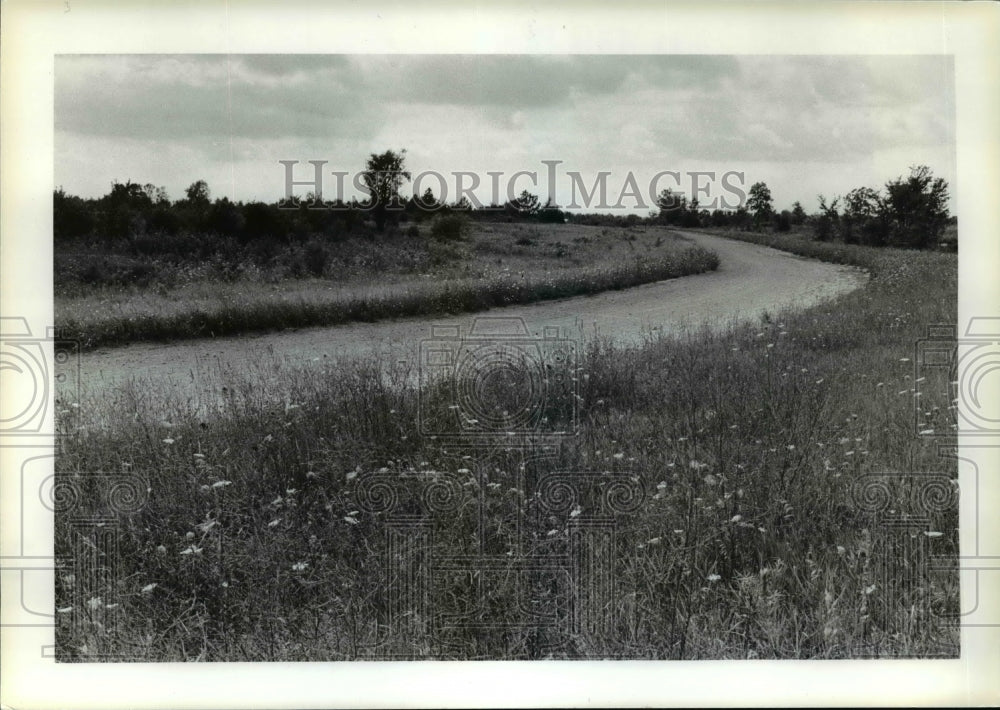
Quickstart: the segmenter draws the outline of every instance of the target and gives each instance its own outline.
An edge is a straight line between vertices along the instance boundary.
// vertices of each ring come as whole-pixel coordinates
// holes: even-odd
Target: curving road
[[[451,317],[417,318],[306,329],[288,332],[180,342],[175,344],[139,344],[84,353],[81,362],[81,390],[94,394],[134,377],[156,383],[157,390],[167,386],[179,388],[183,396],[197,396],[218,386],[226,371],[243,371],[264,363],[307,363],[341,357],[380,357],[386,363],[414,362],[419,342],[431,336],[432,325],[460,325],[464,334],[477,316],[521,318],[532,334],[541,335],[545,326],[556,326],[587,338],[600,334],[620,343],[635,343],[654,330],[671,335],[702,324],[721,329],[733,320],[758,318],[765,310],[772,313],[787,307],[805,307],[863,286],[868,277],[860,270],[803,258],[777,250],[705,234],[678,230],[683,236],[718,253],[722,264],[715,272],[679,278],[601,294],[494,309],[482,314]]]

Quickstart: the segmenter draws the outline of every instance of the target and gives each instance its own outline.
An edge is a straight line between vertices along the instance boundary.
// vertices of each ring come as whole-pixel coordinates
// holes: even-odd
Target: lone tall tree
[[[769,188],[764,182],[758,182],[750,187],[747,203],[747,208],[753,217],[754,227],[758,228],[769,221],[773,214],[773,202]]]
[[[382,154],[371,154],[366,163],[366,168],[362,176],[365,185],[369,192],[373,218],[379,231],[383,231],[387,220],[387,208],[400,206],[399,191],[404,182],[411,180],[411,173],[405,169],[405,149],[398,152],[388,150]]]

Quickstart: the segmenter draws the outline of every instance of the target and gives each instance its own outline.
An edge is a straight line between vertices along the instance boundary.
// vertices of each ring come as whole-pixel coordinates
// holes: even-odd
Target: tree
[[[751,186],[748,196],[747,203],[747,209],[753,217],[754,228],[759,228],[760,226],[769,222],[773,214],[773,202],[770,190],[764,182],[757,182]]]
[[[844,211],[841,223],[841,232],[846,243],[863,243],[875,246],[881,246],[885,244],[888,232],[888,227],[882,198],[876,190],[868,187],[860,187],[849,192],[844,198]]]
[[[53,232],[55,240],[84,236],[90,234],[94,227],[95,223],[92,206],[87,202],[78,197],[67,195],[61,187],[54,192],[53,201]]]
[[[417,205],[421,209],[427,211],[434,211],[440,208],[440,205],[431,188],[427,187],[422,196],[418,198],[415,196],[411,202]]]
[[[387,219],[387,210],[391,207],[399,207],[399,190],[403,183],[411,179],[411,173],[405,169],[405,149],[398,152],[388,150],[381,154],[371,154],[366,162],[366,168],[362,175],[364,183],[369,192],[372,215],[378,230],[383,232]]]
[[[203,180],[198,180],[185,189],[186,198],[193,206],[202,207],[207,207],[210,200],[210,191],[207,182]]]
[[[540,202],[538,197],[527,190],[523,190],[517,198],[509,203],[519,217],[523,218],[535,215],[540,210]]]
[[[156,186],[150,183],[148,183],[143,186],[143,190],[153,203],[161,207],[170,207],[170,201],[169,196],[165,188],[161,186]]]
[[[910,167],[910,176],[905,179],[901,177],[886,183],[884,203],[885,217],[890,227],[891,241],[894,245],[916,248],[923,248],[937,243],[949,219],[947,204],[949,195],[947,182],[942,178],[935,178],[928,166],[921,165]]]
[[[818,199],[820,209],[820,213],[816,221],[816,238],[820,241],[828,241],[833,235],[833,231],[839,222],[838,203],[840,198],[835,198],[831,203],[827,204],[825,197],[819,194]]]
[[[556,223],[561,224],[565,222],[565,214],[559,209],[555,205],[550,196],[538,214],[539,221],[546,223]]]
[[[675,193],[672,189],[667,188],[661,191],[657,199],[657,205],[659,208],[658,220],[664,224],[673,225],[682,224],[684,220],[688,208],[686,196],[682,193],[678,192]]]
[[[795,225],[802,225],[806,220],[807,215],[803,207],[799,201],[795,201],[793,204],[793,208],[791,212],[791,223]]]
[[[127,180],[126,183],[113,182],[111,192],[99,199],[100,221],[98,226],[106,240],[122,239],[143,233],[146,228],[146,218],[152,209],[153,201],[141,185]]]

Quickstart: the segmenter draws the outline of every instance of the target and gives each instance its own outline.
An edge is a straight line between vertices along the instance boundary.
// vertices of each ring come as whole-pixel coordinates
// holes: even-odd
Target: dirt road
[[[660,330],[670,335],[706,323],[719,329],[735,319],[751,319],[789,307],[805,307],[860,287],[868,278],[859,270],[802,258],[769,248],[698,233],[680,231],[685,237],[718,253],[722,263],[716,272],[679,278],[615,292],[495,309],[479,315],[521,318],[532,335],[541,335],[545,326],[556,326],[587,338],[598,334],[622,343],[637,343],[646,332]],[[154,382],[157,388],[174,386],[197,397],[197,390],[218,384],[219,372],[244,370],[263,360],[302,364],[337,357],[382,357],[386,363],[414,358],[421,340],[431,337],[432,325],[458,325],[465,333],[477,315],[468,314],[455,317],[417,318],[306,329],[286,332],[180,342],[176,344],[140,344],[85,353],[81,363],[81,390],[95,394],[133,377]]]

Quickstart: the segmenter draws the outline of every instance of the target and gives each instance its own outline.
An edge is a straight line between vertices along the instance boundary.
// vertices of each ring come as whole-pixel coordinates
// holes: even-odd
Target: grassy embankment
[[[210,337],[410,316],[452,314],[480,311],[494,307],[591,294],[713,270],[719,265],[717,256],[658,227],[615,229],[570,225],[472,225],[469,240],[441,242],[428,237],[397,234],[382,241],[353,238],[323,246],[314,254],[295,246],[269,259],[265,268],[253,262],[138,260],[120,255],[93,255],[64,250],[56,255],[56,322],[67,338],[78,340],[84,348],[140,341]],[[309,276],[310,264],[321,276]]]
[[[156,402],[156,392],[123,389],[86,414],[110,425],[69,437],[56,464],[62,482],[82,490],[78,512],[102,512],[91,471],[139,476],[150,489],[146,507],[121,519],[116,575],[109,588],[85,589],[90,582],[56,572],[60,657],[83,661],[107,653],[148,660],[334,660],[394,655],[453,658],[624,657],[639,658],[828,658],[956,655],[958,635],[939,615],[958,610],[958,576],[926,572],[920,553],[957,556],[957,511],[949,504],[956,464],[938,455],[934,434],[949,433],[947,373],[915,371],[914,346],[929,324],[955,322],[957,294],[956,255],[816,244],[793,236],[735,234],[740,238],[870,270],[867,287],[801,313],[778,313],[723,334],[702,333],[625,350],[594,343],[563,374],[578,386],[580,431],[545,460],[523,460],[515,448],[467,452],[419,433],[420,407],[446,413],[455,395],[447,386],[418,393],[408,379],[388,381],[373,362],[281,373],[278,400],[263,393],[248,374],[231,410],[207,422],[198,421],[181,402]],[[509,567],[481,577],[439,571],[430,582],[434,610],[494,623],[480,628],[447,627],[440,618],[409,615],[389,630],[391,594],[406,588],[385,560],[404,561],[403,547],[388,548],[387,518],[361,490],[375,474],[395,483],[438,481],[438,505],[451,511],[429,518],[437,558],[482,549],[511,560]],[[600,502],[587,496],[549,510],[536,493],[539,477],[556,470],[592,472],[605,481],[620,475],[641,487],[645,497],[635,511],[618,514],[615,542],[598,556],[616,586],[614,602],[594,610],[594,585],[569,593],[560,567],[570,549],[575,524],[595,512]],[[521,517],[521,551],[550,559],[551,570],[518,575],[512,523]],[[495,380],[480,400],[516,412],[520,391]],[[616,612],[606,625],[572,629],[572,600],[577,609]],[[571,409],[563,399],[546,403],[548,427],[566,425]],[[488,593],[482,618],[467,604],[480,582]],[[929,517],[913,534],[892,524],[904,515]],[[869,474],[904,474],[859,493]],[[70,547],[69,527],[59,518],[57,553]],[[879,491],[887,496],[885,509],[875,511]],[[476,527],[480,496],[486,526]],[[532,602],[517,602],[519,582]],[[419,540],[412,527],[403,539]]]

